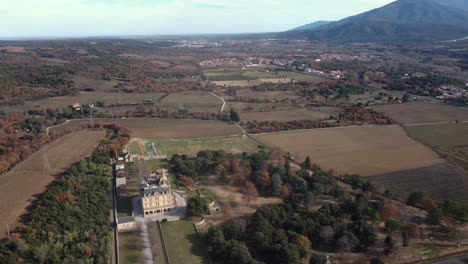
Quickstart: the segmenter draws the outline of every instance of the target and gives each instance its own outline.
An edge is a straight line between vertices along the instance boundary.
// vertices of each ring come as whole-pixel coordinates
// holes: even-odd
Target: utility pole
[[[47,146],[44,146],[42,150],[43,158],[43,170],[45,171],[49,171],[50,169],[50,167],[47,154]]]
[[[92,118],[93,109],[93,105],[91,105],[93,104],[89,105],[90,111],[90,118],[91,128],[94,128],[93,117]]]
[[[6,224],[8,237],[9,241],[11,239],[10,234],[9,226],[10,225]]]

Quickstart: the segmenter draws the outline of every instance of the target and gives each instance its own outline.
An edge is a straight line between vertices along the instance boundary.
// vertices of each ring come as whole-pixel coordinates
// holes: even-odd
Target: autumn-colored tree
[[[220,164],[216,166],[215,167],[213,170],[214,174],[219,177],[220,177],[223,172],[224,170],[225,172],[225,168],[224,165]]]
[[[246,191],[247,207],[249,206],[251,201],[254,201],[258,199],[259,195],[259,194],[255,186],[251,181],[247,181],[246,184]]]
[[[287,198],[289,195],[289,190],[285,185],[281,187],[280,197],[283,199]]]
[[[232,207],[230,203],[228,202],[227,202],[223,204],[222,209],[222,216],[224,220],[227,220],[231,218],[232,216]]]
[[[386,221],[396,218],[399,216],[399,210],[397,206],[392,202],[388,202],[380,208],[379,212],[381,220]]]
[[[262,179],[261,183],[262,187],[266,188],[266,187],[270,185],[270,175],[268,171],[263,171],[262,174]]]
[[[404,228],[404,229],[410,236],[410,237],[415,239],[419,238],[420,234],[420,228],[417,224],[413,223],[408,223]]]
[[[308,256],[307,255],[311,250],[311,244],[310,240],[306,237],[302,235],[298,235],[295,240],[294,243],[299,246],[300,249],[302,254],[300,255],[304,256]]]

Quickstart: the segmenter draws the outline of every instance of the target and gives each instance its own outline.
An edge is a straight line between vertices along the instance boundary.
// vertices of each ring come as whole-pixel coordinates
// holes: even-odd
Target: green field
[[[446,124],[422,125],[418,125],[406,126],[406,129],[411,137],[418,141],[430,146],[434,147],[438,147],[458,145],[468,145],[468,123],[448,123]]]
[[[204,111],[219,111],[222,105],[222,100],[219,98],[207,92],[186,92],[184,93],[172,93],[162,99],[158,106],[164,108],[168,108],[180,110],[187,110],[195,112]]]
[[[162,168],[162,163],[164,163],[160,160],[146,160],[145,162],[147,167],[148,167],[149,170],[153,172],[161,168]]]
[[[133,154],[138,155],[142,155],[139,145],[138,141],[131,141],[133,142],[129,143],[128,147],[128,151]]]
[[[192,222],[190,221],[175,221],[177,222],[164,223],[161,225],[169,257],[172,264],[208,264],[209,261],[206,249],[196,232]]]
[[[138,263],[142,263],[143,256],[140,244],[140,234],[137,232],[125,232],[123,233],[119,233],[119,255],[120,263],[125,264]]]
[[[263,72],[249,71],[244,73],[244,76],[257,79],[281,78],[287,78],[298,81],[315,82],[319,82],[325,80],[325,79],[320,77],[308,74],[305,74],[297,72],[288,71],[270,72]]]
[[[168,156],[168,158],[175,154],[186,154],[190,156],[195,156],[200,150],[223,150],[232,153],[252,152],[256,152],[258,143],[248,137],[242,136],[232,136],[230,137],[204,138],[200,139],[147,139],[150,141],[155,143],[157,149],[160,154],[164,154]]]
[[[447,146],[443,147],[437,148],[437,151],[445,155],[446,155],[447,159],[452,162],[456,164],[457,164],[464,169],[466,174],[468,175],[468,147],[466,146]]]

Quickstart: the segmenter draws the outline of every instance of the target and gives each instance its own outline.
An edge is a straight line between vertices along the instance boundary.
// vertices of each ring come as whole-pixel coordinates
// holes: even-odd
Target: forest
[[[110,210],[111,206],[109,196],[111,190],[112,170],[110,163],[111,158],[118,154],[124,144],[128,143],[127,129],[114,125],[106,125],[107,137],[90,157],[82,160],[71,167],[53,183],[41,197],[30,214],[29,220],[12,233],[8,242],[0,246],[0,263],[97,263],[107,263],[112,255],[110,249],[113,237],[109,219]]]

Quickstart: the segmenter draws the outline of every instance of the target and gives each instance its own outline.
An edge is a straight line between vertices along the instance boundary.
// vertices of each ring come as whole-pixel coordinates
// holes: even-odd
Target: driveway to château
[[[145,264],[154,264],[154,258],[152,249],[152,245],[150,240],[150,236],[148,228],[148,223],[159,221],[165,219],[169,220],[173,219],[178,220],[184,218],[186,215],[186,209],[187,203],[185,198],[181,194],[174,192],[176,200],[176,210],[172,212],[168,212],[160,215],[147,217],[143,217],[143,212],[141,204],[141,197],[135,197],[132,201],[133,211],[136,223],[140,228],[141,235],[143,248],[143,252],[145,260]]]

